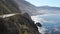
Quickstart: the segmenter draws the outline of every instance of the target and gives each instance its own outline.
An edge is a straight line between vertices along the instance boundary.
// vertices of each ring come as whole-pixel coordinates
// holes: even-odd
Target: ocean
[[[36,22],[38,22],[42,24],[42,28],[44,28],[44,30],[42,32],[47,32],[45,33],[48,34],[60,34],[60,14],[46,14],[42,15],[38,15],[34,16],[31,17],[33,21],[34,20]],[[41,30],[41,27],[40,29],[39,31],[41,32],[40,30]]]

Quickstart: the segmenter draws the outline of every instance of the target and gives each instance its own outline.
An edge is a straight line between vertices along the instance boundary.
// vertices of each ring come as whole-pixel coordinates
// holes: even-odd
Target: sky
[[[60,7],[60,0],[25,0],[36,6],[49,6],[56,7]]]

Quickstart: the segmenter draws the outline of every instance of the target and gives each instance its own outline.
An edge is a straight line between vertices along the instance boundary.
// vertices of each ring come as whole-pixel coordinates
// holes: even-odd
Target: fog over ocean
[[[42,31],[43,33],[47,33],[47,34],[60,34],[60,14],[44,14],[44,15],[37,15],[37,16],[33,16],[31,17],[33,21],[33,20],[37,22],[40,22],[42,24],[42,27],[40,29],[42,29],[42,30],[40,30],[40,32]],[[43,30],[44,29],[44,30]]]

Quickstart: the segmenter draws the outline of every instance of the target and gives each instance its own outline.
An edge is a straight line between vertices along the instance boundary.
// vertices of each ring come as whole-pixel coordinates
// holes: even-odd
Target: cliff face
[[[0,0],[0,16],[3,15],[1,16],[11,14],[15,14],[15,15],[3,18],[4,17],[0,17],[0,34],[40,34],[37,27],[34,23],[34,21],[32,21],[29,15],[29,14],[26,13],[22,14],[21,15],[22,10],[21,12],[18,7],[14,1],[12,0]],[[16,13],[17,13],[17,14],[16,15]]]

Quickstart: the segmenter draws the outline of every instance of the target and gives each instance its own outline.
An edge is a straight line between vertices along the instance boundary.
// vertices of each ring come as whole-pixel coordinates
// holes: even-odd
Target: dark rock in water
[[[40,27],[42,27],[42,25],[38,22],[35,24]]]
[[[0,34],[40,34],[37,27],[34,23],[34,21],[32,21],[32,20],[28,13],[21,14],[22,10],[21,12],[18,7],[15,3],[15,2],[12,1],[14,0],[0,0],[0,16],[3,15],[1,16],[8,14],[6,15],[18,13],[15,15],[11,16],[3,18],[4,17],[0,17]]]

